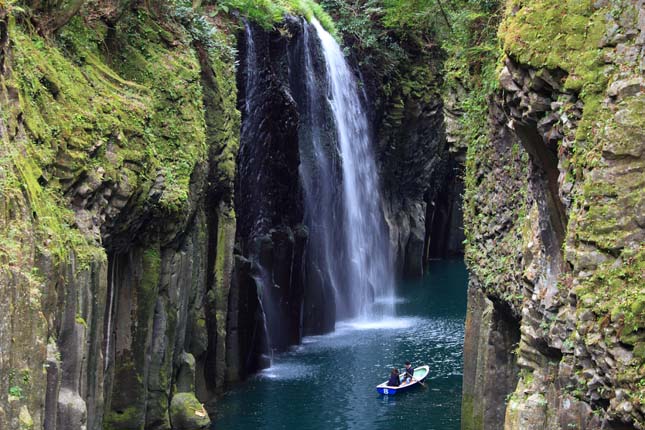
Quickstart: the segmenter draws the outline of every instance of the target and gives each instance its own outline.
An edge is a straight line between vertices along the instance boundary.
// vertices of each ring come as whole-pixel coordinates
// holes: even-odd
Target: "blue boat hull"
[[[414,375],[419,375],[418,380],[415,376],[415,380],[407,384],[396,387],[388,386],[386,381],[376,387],[378,393],[382,395],[394,396],[398,393],[402,392],[407,391],[413,387],[415,387],[427,377],[429,373],[429,366],[426,365],[415,368]],[[400,377],[403,379],[403,376]]]

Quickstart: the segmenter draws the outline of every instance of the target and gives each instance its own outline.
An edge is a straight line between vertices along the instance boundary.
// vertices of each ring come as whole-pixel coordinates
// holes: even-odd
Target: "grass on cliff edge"
[[[284,15],[289,14],[303,16],[310,22],[314,17],[320,22],[323,27],[333,35],[337,36],[337,31],[333,20],[318,3],[312,0],[222,0],[218,2],[218,9],[227,12],[234,10],[238,10],[243,16],[257,23],[266,29],[270,29],[280,22],[284,19]]]
[[[98,23],[92,28],[79,17],[74,18],[54,40],[46,40],[19,25],[10,24],[9,33],[14,46],[11,81],[3,84],[18,89],[20,113],[26,132],[24,138],[16,138],[9,157],[0,161],[13,166],[18,186],[24,188],[44,245],[58,257],[65,260],[71,248],[78,252],[88,240],[74,227],[74,217],[63,195],[80,177],[89,176],[95,183],[118,184],[125,194],[144,199],[157,174],[165,177],[165,189],[156,207],[170,215],[182,212],[188,199],[190,179],[195,164],[206,157],[205,129],[200,81],[200,68],[193,49],[169,48],[163,32],[152,19],[141,13],[136,17],[125,17],[120,24],[121,49],[117,53],[128,56],[115,63],[106,59],[103,51],[106,27]]]

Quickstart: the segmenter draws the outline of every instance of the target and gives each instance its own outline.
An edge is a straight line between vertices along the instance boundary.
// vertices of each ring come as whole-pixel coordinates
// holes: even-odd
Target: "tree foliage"
[[[235,10],[245,17],[268,29],[272,28],[277,24],[283,20],[285,15],[288,14],[303,16],[309,21],[315,17],[331,34],[336,34],[336,31],[333,20],[317,2],[313,0],[216,0],[212,2],[219,10],[227,13]]]

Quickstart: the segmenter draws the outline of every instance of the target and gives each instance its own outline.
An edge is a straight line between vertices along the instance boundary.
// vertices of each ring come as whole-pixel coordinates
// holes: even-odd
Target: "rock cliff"
[[[262,18],[254,8],[248,21],[206,4],[204,14],[180,2],[27,2],[24,8],[0,1],[2,98],[0,186],[2,190],[0,226],[0,283],[8,298],[0,303],[0,368],[8,377],[0,381],[0,428],[179,429],[207,426],[216,398],[228,385],[267,365],[271,352],[299,343],[303,335],[331,331],[335,321],[334,293],[317,265],[317,244],[307,229],[317,214],[305,214],[301,166],[310,162],[312,149],[305,146],[311,115],[319,122],[332,124],[330,107],[308,112],[312,96],[302,83],[313,72],[319,97],[324,97],[327,77],[317,38],[305,35],[314,31],[302,17]],[[402,273],[421,274],[426,240],[426,200],[432,168],[443,168],[446,146],[441,137],[440,102],[425,95],[434,78],[412,92],[397,82],[396,97],[370,94],[389,106],[387,117],[397,119],[382,131],[382,168],[395,175],[390,183],[390,223]],[[339,175],[334,127],[322,126],[319,138],[324,140]]]
[[[645,337],[643,242],[644,128],[643,124],[645,8],[643,2],[525,2],[507,1],[498,36],[502,42],[502,61],[496,72],[498,85],[488,99],[488,134],[468,146],[465,204],[467,240],[466,256],[471,273],[464,367],[463,428],[468,429],[615,429],[644,429],[645,402],[643,341]]]
[[[216,397],[232,383],[265,366],[271,353],[299,342],[303,335],[332,330],[336,309],[328,278],[317,265],[320,240],[311,229],[317,214],[307,212],[302,167],[311,168],[312,149],[305,146],[313,116],[332,119],[326,108],[311,111],[311,94],[323,95],[327,80],[318,45],[306,20],[284,12],[325,18],[307,2],[298,2],[299,11],[249,3],[248,21],[212,2],[120,1],[0,2],[0,292],[0,429],[190,429],[208,426]],[[463,241],[471,275],[466,330],[462,421],[464,429],[645,429],[645,182],[645,79],[645,5],[642,0],[462,2],[465,10],[446,18],[451,38],[392,26],[385,11],[369,0],[322,2],[334,17],[369,107],[396,271],[401,278],[421,276],[427,259],[461,254]],[[329,174],[340,181],[333,129],[316,130],[330,154]],[[314,92],[308,94],[304,77],[315,74]]]
[[[192,35],[180,22],[194,19],[186,10],[132,4],[122,10],[114,3],[51,6],[36,2],[24,9],[2,2],[0,8],[2,97],[0,186],[2,190],[0,226],[0,283],[3,293],[0,315],[0,366],[3,377],[0,386],[0,427],[13,429],[192,428],[209,424],[202,405],[223,389],[226,376],[226,320],[236,218],[233,209],[233,183],[239,131],[232,51],[223,31],[210,39]]]

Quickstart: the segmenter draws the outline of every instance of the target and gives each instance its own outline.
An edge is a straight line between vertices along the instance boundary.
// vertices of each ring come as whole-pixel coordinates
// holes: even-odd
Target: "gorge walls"
[[[207,426],[217,398],[231,384],[268,365],[272,353],[298,343],[304,335],[332,331],[337,314],[335,285],[348,283],[344,273],[333,269],[353,258],[346,247],[339,246],[344,233],[343,171],[331,104],[319,102],[328,96],[330,82],[321,45],[310,23],[289,13],[324,19],[319,10],[225,11],[221,2],[25,1],[20,5],[0,0],[0,289],[0,429],[181,429]],[[400,25],[370,1],[323,0],[336,22],[369,124],[361,129],[374,140],[382,206],[397,277],[419,277],[428,259],[459,255],[464,251],[471,275],[464,355],[463,429],[645,429],[644,184],[645,6],[642,1],[463,1],[446,19],[449,37]]]
[[[223,389],[225,380],[238,378],[226,374],[226,322],[235,225],[232,197],[239,124],[231,52],[213,49],[213,43],[227,44],[223,34],[212,40],[191,38],[179,22],[190,17],[178,16],[174,22],[162,20],[160,14],[180,11],[134,5],[121,12],[107,3],[74,10],[64,27],[52,27],[57,10],[19,9],[0,4],[2,40],[2,167],[0,177],[2,215],[0,223],[2,268],[0,278],[3,296],[0,324],[0,367],[4,376],[0,385],[0,427],[18,429],[185,428],[209,424],[201,405]],[[26,19],[31,19],[45,37],[31,31]]]
[[[221,14],[206,3],[203,14],[183,2],[26,2],[23,8],[0,1],[1,145],[0,286],[8,299],[0,302],[0,366],[5,377],[0,382],[0,428],[177,429],[206,426],[216,397],[230,384],[267,365],[272,352],[298,343],[303,335],[329,332],[336,321],[336,298],[330,280],[339,273],[322,270],[324,258],[337,258],[336,267],[348,259],[347,252],[320,254],[325,240],[336,243],[345,222],[335,222],[344,205],[332,195],[341,188],[340,161],[330,105],[313,99],[327,97],[328,76],[318,38],[302,18],[289,17],[270,26]],[[318,212],[303,189],[307,169],[315,183],[326,174],[314,160],[313,134],[321,143],[330,175],[326,224],[315,230]],[[413,254],[417,273],[424,253],[425,186],[415,190],[415,243],[408,240],[410,226],[392,244]],[[419,107],[440,126],[436,101],[426,101],[432,108]],[[433,163],[421,160],[418,173]],[[402,211],[400,224],[411,225]]]
[[[468,142],[465,184],[466,256],[471,273],[465,352],[462,429],[641,429],[645,427],[643,393],[644,361],[643,260],[643,153],[644,131],[642,119],[644,94],[643,39],[645,11],[643,2],[532,2],[507,1],[504,5],[498,36],[503,43],[502,60],[494,73],[497,85],[486,102],[488,117],[485,136]]]
[[[0,305],[0,368],[7,377],[0,380],[0,428],[179,429],[207,426],[218,396],[231,384],[268,365],[272,352],[299,343],[303,335],[332,331],[336,317],[336,295],[331,281],[337,271],[323,268],[325,258],[336,259],[336,267],[351,257],[334,251],[345,222],[340,220],[345,203],[333,196],[342,186],[340,157],[330,104],[313,99],[328,97],[328,76],[318,37],[303,18],[289,17],[268,26],[260,20],[248,22],[205,5],[204,14],[180,2],[105,2],[26,3],[24,9],[0,2],[1,99],[0,208],[0,285],[7,298]],[[415,179],[414,200],[394,206],[392,193],[377,214],[387,213],[391,230],[403,229],[392,236],[400,273],[407,264],[411,274],[421,274],[426,230],[425,177]],[[419,175],[429,168],[442,168],[444,159],[426,154],[436,146],[443,148],[438,132],[419,151],[411,144],[404,152]],[[419,115],[441,128],[438,101],[428,98],[420,107],[410,106],[417,129],[428,127]],[[330,211],[323,226],[311,192],[323,177],[328,180],[327,200],[321,207]],[[379,155],[380,174],[386,166],[381,149]],[[414,92],[415,101],[423,99],[425,89]],[[321,146],[306,145],[315,134]],[[323,257],[324,240],[334,244]],[[314,173],[307,185],[303,169]],[[408,121],[389,126],[392,133]],[[365,104],[372,95],[360,92]]]
[[[300,162],[298,146],[299,115],[298,108],[289,88],[289,71],[288,58],[291,42],[276,31],[265,31],[255,24],[247,24],[239,43],[240,56],[244,61],[238,71],[240,93],[239,104],[243,117],[240,152],[237,161],[236,206],[240,212],[238,234],[242,255],[250,262],[251,273],[243,274],[247,281],[254,283],[258,294],[257,334],[268,329],[265,354],[270,354],[272,349],[283,349],[298,342],[302,336],[301,310],[304,293],[304,263],[307,232],[303,224],[302,190],[298,174]],[[300,21],[293,18],[287,31],[296,32],[292,42],[302,30]]]

